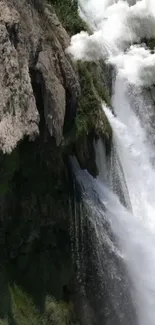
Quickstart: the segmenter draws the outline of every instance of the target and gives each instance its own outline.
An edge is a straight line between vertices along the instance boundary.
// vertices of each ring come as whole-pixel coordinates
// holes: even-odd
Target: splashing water
[[[153,325],[155,317],[154,301],[155,295],[155,248],[155,237],[140,219],[136,218],[133,214],[129,213],[121,204],[118,198],[108,189],[106,185],[98,180],[93,179],[86,171],[76,170],[75,172],[78,182],[82,184],[83,198],[86,206],[91,210],[90,217],[95,226],[97,224],[98,228],[97,233],[101,240],[103,240],[102,235],[104,236],[105,220],[110,224],[112,230],[116,235],[119,245],[115,250],[116,255],[122,257],[127,266],[128,272],[132,280],[131,292],[133,296],[133,301],[137,311],[139,324],[147,325],[148,324]],[[94,198],[94,194],[97,198],[97,202]],[[131,324],[135,324],[135,322],[131,320]],[[127,318],[124,323],[128,323]],[[120,292],[121,290],[121,283],[120,285]],[[90,190],[92,187],[92,193]],[[97,221],[95,220],[97,215]]]
[[[116,162],[121,162],[121,169],[124,176],[127,189],[125,196],[129,196],[130,205],[127,209],[123,207],[116,196],[104,185],[109,175],[104,173],[106,166],[105,157],[100,144],[97,148],[97,157],[99,169],[99,177],[100,181],[91,179],[99,200],[99,212],[96,217],[101,221],[106,207],[106,216],[123,252],[126,265],[132,284],[131,292],[136,310],[139,325],[155,325],[155,319],[155,121],[154,99],[152,89],[155,79],[155,54],[153,50],[149,50],[144,42],[155,37],[155,0],[150,0],[115,0],[79,0],[79,13],[89,26],[92,31],[91,35],[85,32],[72,36],[71,44],[67,50],[74,58],[89,61],[104,59],[107,64],[112,64],[116,72],[113,91],[112,104],[116,117],[110,111],[103,103],[103,109],[108,118],[113,130],[114,149],[117,156]],[[85,203],[94,211],[94,201],[86,196],[86,189],[83,190]],[[123,174],[118,173],[118,169],[115,162],[115,172],[121,180]],[[119,196],[119,188],[110,188]],[[85,179],[80,178],[80,183],[84,183]],[[100,231],[104,231],[102,226]]]
[[[155,3],[151,0],[145,0],[137,1],[135,4],[131,5],[133,1],[116,1],[86,0],[88,1],[79,0],[80,8],[83,8],[84,13],[85,13],[83,17],[94,32],[91,36],[86,32],[82,32],[72,37],[70,46],[67,51],[72,54],[75,59],[94,60],[101,58],[106,58],[109,60],[113,60],[116,56],[121,54],[125,50],[134,43],[139,43],[143,39],[149,39],[155,37]],[[141,52],[139,56],[143,58]],[[155,57],[153,56],[151,60]]]

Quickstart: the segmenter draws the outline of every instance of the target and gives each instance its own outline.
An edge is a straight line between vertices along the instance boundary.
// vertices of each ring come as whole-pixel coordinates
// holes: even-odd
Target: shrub
[[[57,15],[61,22],[63,26],[67,31],[70,35],[73,35],[80,32],[81,30],[85,30],[86,29],[86,25],[85,24],[80,17],[78,13],[78,5],[77,0],[52,0],[49,2],[51,2],[55,9]]]

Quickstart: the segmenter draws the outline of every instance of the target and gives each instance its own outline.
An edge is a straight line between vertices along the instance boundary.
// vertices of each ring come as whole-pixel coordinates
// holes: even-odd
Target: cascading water
[[[84,304],[90,303],[90,310],[93,310],[95,320],[89,319],[86,316],[84,324],[100,324],[104,323],[108,325],[116,324],[119,325],[128,325],[135,324],[135,312],[131,297],[129,290],[131,284],[124,265],[124,255],[116,241],[114,233],[107,216],[107,211],[105,202],[101,200],[102,194],[99,180],[95,181],[89,173],[80,169],[75,159],[73,159],[72,163],[74,174],[79,185],[82,195],[80,203],[81,207],[81,212],[78,206],[76,210],[76,229],[79,225],[78,237],[76,231],[74,239],[75,241],[75,251],[78,243],[78,246],[84,245],[84,249],[83,252],[79,251],[77,258],[78,275],[80,288],[84,283],[82,309]],[[81,242],[80,228],[81,220],[83,220],[83,227],[85,227],[83,239]]]
[[[105,233],[105,222],[109,224],[115,237],[114,244],[116,256],[121,256],[131,283],[128,293],[132,295],[132,299],[137,315],[137,321],[133,318],[130,323],[136,325],[155,325],[155,319],[155,121],[155,110],[153,88],[155,81],[155,53],[147,48],[148,40],[155,38],[155,0],[149,0],[79,0],[80,13],[94,33],[90,35],[86,32],[73,36],[68,51],[74,58],[89,61],[104,59],[106,63],[112,65],[116,72],[113,89],[112,105],[116,116],[112,114],[111,110],[103,103],[103,109],[108,118],[113,130],[113,147],[115,160],[113,160],[115,170],[120,186],[111,186],[110,175],[106,171],[106,162],[101,143],[96,148],[99,171],[99,179],[95,180],[86,173],[76,169],[75,174],[82,188],[84,202],[95,218],[89,217],[94,226],[101,241],[109,240]],[[125,199],[122,200],[118,187],[123,189]],[[90,194],[88,190],[88,178],[93,190]],[[124,206],[120,203],[118,196],[123,202]],[[98,200],[94,201],[92,193]],[[129,323],[123,318],[124,324]],[[111,187],[110,191],[105,183]],[[108,324],[113,325],[113,320]],[[121,323],[121,314],[119,318]]]
[[[133,303],[137,311],[138,321],[139,324],[148,324],[153,325],[155,317],[154,301],[155,297],[155,278],[154,274],[155,270],[155,240],[154,235],[140,220],[126,210],[121,204],[116,196],[109,191],[105,184],[94,179],[85,172],[83,172],[78,169],[75,173],[78,181],[82,184],[83,198],[86,206],[91,210],[90,217],[96,219],[91,221],[97,226],[97,233],[101,241],[106,243],[111,247],[111,251],[115,251],[116,258],[120,258],[127,266],[129,277],[131,278],[130,289],[133,299]],[[125,324],[128,324],[130,318],[130,324],[136,324],[134,317],[134,313],[128,318],[127,310],[125,304],[125,295],[122,289],[122,274],[114,274],[118,270],[114,267],[109,268],[109,280],[113,274],[114,282],[118,281],[116,284],[117,291],[113,286],[111,288],[111,282],[107,283],[107,287],[110,283],[110,291],[114,294],[113,299],[113,303],[117,304],[116,308],[120,315],[118,324],[123,324],[121,321],[121,308],[125,308],[126,313],[124,319]],[[107,238],[107,230],[106,223],[109,224],[118,241],[113,248],[109,241],[109,234]],[[90,181],[93,194],[88,191],[88,186],[90,189]],[[97,201],[93,199],[94,194],[97,198]],[[128,310],[132,311],[129,304],[128,305]],[[112,319],[108,324],[114,324]],[[123,294],[123,301],[121,297]],[[118,277],[120,278],[120,282],[119,282]],[[125,288],[129,290],[129,287]]]
[[[95,144],[96,160],[99,172],[98,177],[101,180],[111,187],[114,193],[118,195],[120,199],[124,206],[128,207],[131,211],[131,205],[130,203],[128,189],[126,184],[122,167],[119,157],[116,150],[115,143],[112,143],[110,157],[107,157],[105,148],[104,144],[100,138]]]

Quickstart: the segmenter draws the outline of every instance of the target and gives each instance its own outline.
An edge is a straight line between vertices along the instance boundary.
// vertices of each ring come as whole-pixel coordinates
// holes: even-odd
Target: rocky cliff
[[[94,63],[85,64],[81,62],[73,63],[65,50],[70,42],[70,35],[86,27],[78,16],[76,1],[67,0],[63,1],[11,0],[1,0],[0,5],[0,151],[0,223],[1,227],[0,240],[0,290],[0,324],[54,324],[59,325],[78,322],[78,313],[73,306],[76,299],[75,271],[72,259],[70,236],[70,226],[72,181],[68,166],[68,155],[76,155],[82,168],[86,168],[95,176],[97,172],[93,147],[93,142],[96,137],[103,136],[108,147],[111,136],[111,130],[101,108],[101,99],[109,102],[108,86],[105,77],[107,73],[103,63],[98,64]]]

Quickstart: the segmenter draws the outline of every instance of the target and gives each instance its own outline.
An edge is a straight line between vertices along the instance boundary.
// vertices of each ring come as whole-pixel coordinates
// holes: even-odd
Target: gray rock
[[[17,11],[9,9],[5,3],[1,1],[0,6],[0,76],[0,145],[1,150],[5,153],[9,153],[16,145],[18,141],[22,139],[24,135],[29,135],[32,139],[34,135],[38,133],[38,128],[37,124],[39,120],[39,117],[32,89],[29,73],[28,63],[26,56],[20,57],[20,52],[15,48],[15,44],[11,38],[11,33],[16,32],[19,21],[19,16]]]
[[[71,99],[76,103],[76,99],[79,93],[79,86],[77,77],[65,50],[69,43],[69,37],[56,16],[51,6],[46,6],[42,5],[40,10],[27,0],[10,0],[6,1],[4,0],[0,2],[0,104],[0,149],[5,153],[10,153],[24,136],[29,136],[30,139],[34,139],[39,132],[39,114],[35,96],[33,89],[30,71],[33,71],[36,79],[40,76],[39,80],[44,111],[45,120],[50,134],[55,138],[57,145],[59,145],[63,137],[63,130],[66,107],[66,91],[69,91]],[[35,81],[37,85],[38,80]]]

